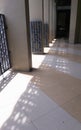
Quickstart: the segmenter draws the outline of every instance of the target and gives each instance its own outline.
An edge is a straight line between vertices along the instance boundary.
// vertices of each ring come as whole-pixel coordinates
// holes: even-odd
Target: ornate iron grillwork
[[[7,28],[5,20],[5,16],[2,14],[0,14],[0,74],[2,74],[7,70],[10,68],[10,62],[9,57],[8,46],[7,37],[6,30]]]
[[[31,21],[30,24],[31,38],[32,48],[32,52],[35,53],[42,53],[43,51],[42,38],[42,22],[40,21]]]

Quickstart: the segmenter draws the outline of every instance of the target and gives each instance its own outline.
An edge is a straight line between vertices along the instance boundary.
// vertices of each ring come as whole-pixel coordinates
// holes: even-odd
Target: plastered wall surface
[[[10,52],[11,60],[12,68],[18,70],[29,70],[31,66],[29,63],[29,60],[31,61],[31,56],[30,59],[29,58],[29,51],[31,50],[28,50],[28,44],[30,43],[27,43],[28,39],[27,34],[27,26],[26,19],[25,4],[25,0],[0,0],[0,13],[6,14],[5,15],[6,19],[8,28],[8,37],[9,49],[11,53]],[[31,52],[30,53],[31,55]]]
[[[42,20],[42,0],[29,0],[29,4],[30,12],[30,21],[37,21],[35,20],[40,21]]]
[[[47,23],[48,25],[49,21],[49,17],[48,14],[49,16],[48,10],[49,12],[49,0],[44,0],[44,23]]]
[[[54,0],[50,0],[50,5],[49,3],[50,8],[49,11],[50,15],[49,13],[50,17],[50,20],[49,25],[50,29],[48,30],[50,30],[49,37],[49,42],[50,42],[55,38],[56,24],[56,5]]]
[[[71,10],[70,23],[70,28],[69,37],[69,41],[70,43],[74,43],[75,41],[75,36],[76,24],[77,14],[78,0],[72,0],[71,3]]]

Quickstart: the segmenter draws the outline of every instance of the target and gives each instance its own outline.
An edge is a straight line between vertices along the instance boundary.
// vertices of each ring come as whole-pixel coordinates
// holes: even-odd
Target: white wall
[[[50,34],[49,32],[50,36],[50,43],[53,37],[53,0],[50,0]]]
[[[55,38],[56,34],[56,4],[53,0],[53,38]]]
[[[35,20],[39,21],[37,20],[42,20],[42,0],[29,0],[29,6],[30,10],[29,8],[30,12],[30,21],[37,21]]]
[[[49,27],[50,27],[49,31],[50,29],[49,38],[49,42],[50,42],[55,38],[56,24],[56,5],[54,0],[48,0],[50,1],[49,8],[50,6],[49,12],[50,10],[49,14],[50,12],[49,16],[50,15],[49,19],[50,17]]]
[[[49,4],[48,6],[49,3],[49,0],[44,0],[44,23],[45,23],[49,24],[49,15],[48,17],[49,13],[48,15],[49,8]]]
[[[13,69],[22,70],[28,70],[31,68],[31,55],[30,58],[29,60],[29,53],[30,55],[32,54],[28,52],[31,50],[28,50],[28,47],[30,43],[26,42],[28,41],[27,32],[26,18],[25,5],[25,0],[0,0],[0,13],[1,13],[5,14],[7,22],[8,30],[8,34],[9,48],[11,52],[11,61]]]
[[[76,24],[77,16],[77,10],[78,4],[78,0],[72,0],[71,5],[71,10],[70,23],[70,27],[69,40],[70,43],[74,43],[75,37]]]
[[[44,5],[43,4],[44,1],[43,0],[29,0],[29,11],[31,12],[29,14],[30,14],[30,23],[31,21],[41,21],[43,23],[43,20],[44,20],[44,12],[43,11],[44,11],[44,8],[43,7]],[[44,38],[43,38],[43,26],[42,26],[42,38],[41,38],[42,43],[41,44],[42,44],[41,46],[41,51],[37,52],[37,53],[43,53],[43,43],[44,43]],[[42,25],[43,25],[43,24]]]

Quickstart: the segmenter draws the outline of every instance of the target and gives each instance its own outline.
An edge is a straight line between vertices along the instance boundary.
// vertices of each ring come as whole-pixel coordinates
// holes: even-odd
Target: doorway
[[[68,38],[69,37],[69,33],[70,19],[70,10],[57,10],[57,20],[56,24],[57,22],[56,31],[56,37],[59,38]]]

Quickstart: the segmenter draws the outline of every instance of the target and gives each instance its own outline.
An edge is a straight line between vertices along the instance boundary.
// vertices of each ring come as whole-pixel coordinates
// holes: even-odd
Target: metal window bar
[[[0,76],[2,74],[10,68],[10,63],[9,54],[8,47],[7,34],[6,32],[7,28],[5,20],[5,16],[2,14],[0,14]]]

